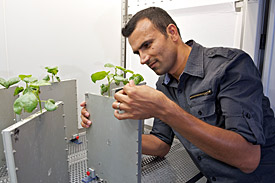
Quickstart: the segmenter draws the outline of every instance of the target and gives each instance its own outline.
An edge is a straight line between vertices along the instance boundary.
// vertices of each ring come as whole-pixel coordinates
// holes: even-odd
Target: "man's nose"
[[[149,61],[150,57],[149,55],[145,54],[141,54],[140,57],[140,62],[141,64],[145,64]]]

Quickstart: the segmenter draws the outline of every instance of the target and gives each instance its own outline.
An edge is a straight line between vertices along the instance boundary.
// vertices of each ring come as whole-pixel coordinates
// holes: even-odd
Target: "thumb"
[[[129,86],[135,86],[134,80],[130,80],[129,82]]]

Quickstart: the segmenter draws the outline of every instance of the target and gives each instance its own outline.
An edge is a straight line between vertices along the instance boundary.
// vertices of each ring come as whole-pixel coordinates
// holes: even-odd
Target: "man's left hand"
[[[162,111],[161,110],[162,107],[165,103],[166,96],[161,92],[146,85],[140,86],[135,85],[133,81],[131,81],[126,85],[124,86],[123,90],[121,90],[114,95],[114,97],[116,100],[112,105],[113,108],[116,109],[114,113],[115,117],[120,120],[125,119],[145,119],[153,117],[156,117],[160,115]],[[124,112],[119,112],[122,110]]]

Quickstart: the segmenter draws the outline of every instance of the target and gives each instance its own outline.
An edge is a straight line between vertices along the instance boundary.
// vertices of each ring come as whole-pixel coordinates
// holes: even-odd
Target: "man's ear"
[[[166,29],[167,35],[170,36],[171,36],[172,40],[175,41],[179,39],[179,34],[177,28],[174,24],[169,24]]]

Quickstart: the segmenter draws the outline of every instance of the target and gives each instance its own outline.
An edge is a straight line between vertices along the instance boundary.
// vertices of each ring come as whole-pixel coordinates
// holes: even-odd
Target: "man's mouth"
[[[155,60],[151,62],[147,65],[152,69],[154,68],[156,63],[157,63],[157,60]]]

